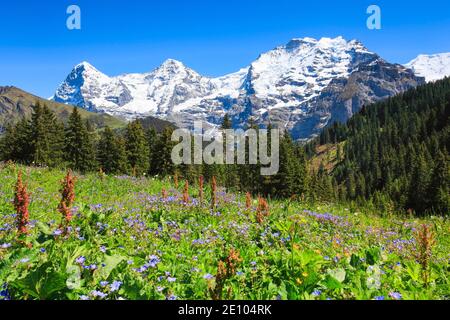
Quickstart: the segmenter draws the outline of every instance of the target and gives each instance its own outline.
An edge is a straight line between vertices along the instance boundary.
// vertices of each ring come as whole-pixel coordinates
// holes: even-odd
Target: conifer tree
[[[31,161],[30,127],[29,121],[24,118],[15,125],[11,125],[7,126],[4,134],[0,139],[0,159],[4,161],[8,161],[9,160],[19,162],[25,164],[29,164]]]
[[[68,125],[66,129],[65,140],[65,158],[71,168],[83,172],[91,171],[96,169],[95,152],[93,140],[91,135],[88,131],[85,124],[82,119],[77,107],[74,107],[73,111],[69,118]]]
[[[431,179],[428,194],[431,198],[431,205],[433,209],[437,212],[450,214],[450,170],[449,163],[448,159],[443,152],[439,151],[437,156],[436,163]]]
[[[409,190],[409,197],[408,204],[409,208],[414,209],[418,213],[424,213],[428,207],[429,201],[429,196],[428,191],[430,178],[428,165],[427,165],[424,154],[420,153],[417,158],[414,166],[410,181]]]
[[[107,126],[101,134],[97,149],[97,156],[98,162],[103,171],[108,174],[120,174],[127,173],[127,159],[125,145],[122,138],[118,136]]]
[[[125,135],[126,147],[128,163],[133,173],[139,176],[147,173],[149,166],[148,156],[149,154],[149,148],[147,138],[144,130],[142,126],[140,121],[134,121],[128,124]]]
[[[61,163],[64,137],[62,124],[57,120],[54,114],[46,105],[42,106],[38,102],[33,109],[30,126],[29,137],[28,137],[30,145],[30,159],[33,164],[38,165],[55,166]]]
[[[164,177],[173,175],[176,168],[171,158],[173,148],[175,144],[171,139],[173,131],[173,128],[167,126],[163,131],[157,138],[155,142],[155,150],[157,151],[152,154],[152,170],[155,174],[160,175]]]

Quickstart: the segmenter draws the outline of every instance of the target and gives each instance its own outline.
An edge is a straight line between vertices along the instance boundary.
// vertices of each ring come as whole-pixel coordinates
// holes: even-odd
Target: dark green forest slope
[[[338,186],[342,198],[349,200],[372,199],[381,202],[390,202],[398,208],[406,210],[413,210],[417,213],[431,212],[435,213],[448,214],[450,207],[449,153],[450,147],[450,78],[415,88],[397,96],[364,108],[346,123],[336,123],[322,132],[320,138],[306,146],[308,154],[313,155],[317,147],[332,144],[339,144],[344,147],[339,151],[341,159],[333,168],[331,175]]]

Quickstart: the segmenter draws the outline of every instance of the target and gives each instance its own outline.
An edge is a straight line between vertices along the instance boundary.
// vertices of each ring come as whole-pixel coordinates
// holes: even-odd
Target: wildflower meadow
[[[0,170],[0,300],[178,300],[228,299],[257,300],[379,300],[450,299],[449,261],[450,255],[449,220],[443,217],[418,217],[367,212],[363,209],[327,204],[310,203],[299,200],[274,200],[243,194],[227,193],[214,179],[208,184],[199,176],[197,183],[187,183],[179,176],[164,179],[110,175],[94,173],[85,175],[53,169],[24,167],[6,163]]]

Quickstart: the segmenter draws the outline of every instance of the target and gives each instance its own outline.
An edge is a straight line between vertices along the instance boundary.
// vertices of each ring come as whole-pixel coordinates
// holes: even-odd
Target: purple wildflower
[[[103,299],[107,297],[107,294],[104,293],[100,291],[94,290],[95,291],[91,291],[91,295],[94,297],[97,297]]]
[[[111,284],[110,289],[111,290],[109,291],[114,292],[118,291],[123,283],[120,281],[115,281]]]
[[[400,293],[396,292],[390,292],[389,295],[392,299],[396,300],[400,300],[402,299],[402,295]]]
[[[85,258],[84,256],[82,256],[78,257],[75,261],[76,263],[82,265],[84,264],[86,259]]]
[[[312,293],[313,296],[317,296],[316,297],[321,295],[323,293],[319,290],[314,290]]]

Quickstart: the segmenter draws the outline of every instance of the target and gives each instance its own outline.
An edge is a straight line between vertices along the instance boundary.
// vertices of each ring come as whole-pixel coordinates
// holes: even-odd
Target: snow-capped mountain
[[[418,57],[407,64],[405,66],[413,70],[417,76],[425,77],[426,81],[430,82],[442,79],[447,76],[450,76],[450,53],[440,53],[442,54],[424,55],[419,55]]]
[[[243,127],[251,117],[263,126],[269,123],[290,130],[294,138],[305,139],[318,134],[323,127],[335,120],[345,121],[365,104],[394,95],[424,82],[423,78],[416,77],[412,71],[404,66],[388,63],[355,40],[347,41],[341,37],[316,39],[310,38],[294,39],[285,45],[276,48],[259,56],[250,66],[232,74],[217,78],[204,77],[175,60],[168,60],[151,73],[125,75],[110,77],[102,73],[86,62],[77,65],[58,89],[52,99],[59,102],[76,105],[94,111],[130,118],[152,115],[174,122],[183,127],[191,127],[194,120],[201,119],[212,125],[219,125],[227,112],[232,118],[234,126]]]

